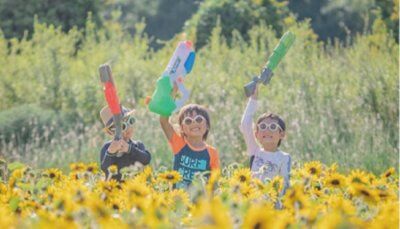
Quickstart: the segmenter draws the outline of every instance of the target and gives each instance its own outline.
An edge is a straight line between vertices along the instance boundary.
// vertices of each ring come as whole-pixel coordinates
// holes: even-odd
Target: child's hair
[[[267,119],[271,119],[277,121],[278,125],[282,128],[282,131],[284,131],[286,130],[286,126],[285,123],[281,117],[276,114],[270,113],[265,113],[258,117],[257,122],[257,131],[258,129],[258,124]],[[278,148],[280,146],[281,142],[281,140],[279,140],[278,144]]]
[[[197,113],[195,114],[201,115],[205,118],[207,127],[207,129],[204,135],[203,136],[203,140],[206,140],[211,126],[210,122],[210,118],[208,112],[206,108],[200,105],[194,104],[189,104],[183,107],[182,107],[179,113],[178,118],[179,126],[182,126],[182,123],[185,117],[189,115],[191,115],[195,112]]]

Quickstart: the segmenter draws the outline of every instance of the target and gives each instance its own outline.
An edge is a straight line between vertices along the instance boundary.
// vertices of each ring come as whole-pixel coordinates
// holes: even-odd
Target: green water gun
[[[156,89],[152,96],[147,98],[146,104],[147,104],[150,111],[159,114],[163,116],[169,116],[175,111],[179,110],[183,106],[190,96],[190,92],[185,88],[184,83],[184,77],[191,72],[195,59],[195,52],[192,43],[189,41],[181,41],[178,45],[167,66],[163,74],[157,81]],[[179,100],[172,97],[171,93],[173,90],[175,84],[179,92],[181,92],[182,96]]]
[[[289,31],[283,35],[278,44],[273,51],[272,55],[270,56],[266,65],[259,76],[254,78],[252,81],[244,86],[245,93],[247,97],[249,97],[254,94],[256,87],[257,84],[260,83],[267,85],[270,81],[273,75],[273,72],[279,63],[283,58],[295,40],[295,35]]]

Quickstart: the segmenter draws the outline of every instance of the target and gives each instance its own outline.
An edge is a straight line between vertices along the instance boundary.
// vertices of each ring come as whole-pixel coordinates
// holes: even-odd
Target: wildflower
[[[357,183],[358,184],[367,184],[368,182],[367,174],[364,172],[360,170],[352,170],[350,174],[347,179],[348,179],[348,183],[351,184]]]
[[[321,175],[322,171],[322,164],[318,161],[312,161],[304,164],[304,169],[306,173],[307,174],[318,177]]]
[[[237,169],[234,173],[232,177],[232,178],[233,181],[237,181],[241,183],[243,183],[250,182],[251,178],[251,171],[247,168],[240,168],[242,169]]]
[[[392,167],[391,167],[382,174],[381,175],[382,178],[388,178],[392,176],[394,173],[395,175],[395,169]]]
[[[174,170],[173,171],[169,171],[162,173],[158,175],[158,179],[160,179],[160,180],[174,184],[180,181],[181,181],[182,177],[180,173]]]
[[[116,175],[118,172],[118,167],[116,165],[112,165],[107,168],[109,173],[112,175]]]
[[[324,182],[326,187],[335,188],[341,188],[345,186],[346,179],[345,176],[342,175],[338,173],[330,173],[324,180]]]

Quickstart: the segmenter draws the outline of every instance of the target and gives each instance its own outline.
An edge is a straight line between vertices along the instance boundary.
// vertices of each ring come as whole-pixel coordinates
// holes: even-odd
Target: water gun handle
[[[175,103],[176,107],[174,111],[174,112],[179,110],[186,102],[189,99],[190,95],[190,91],[186,89],[182,81],[179,80],[175,83],[177,83],[178,90],[182,93],[182,97],[179,99],[175,100]]]
[[[173,87],[170,81],[170,78],[166,76],[162,76],[157,80],[156,89],[152,96],[151,97],[151,102],[148,104],[151,111],[166,117],[171,115],[174,110],[176,109],[176,105],[174,99],[171,95],[172,91],[173,91]]]
[[[111,68],[109,65],[105,64],[99,67],[100,79],[103,84],[103,89],[106,101],[113,115],[114,122],[115,128],[115,134],[114,139],[118,140],[122,138],[122,111],[119,99],[117,95],[116,86],[115,88],[114,82],[112,77]]]

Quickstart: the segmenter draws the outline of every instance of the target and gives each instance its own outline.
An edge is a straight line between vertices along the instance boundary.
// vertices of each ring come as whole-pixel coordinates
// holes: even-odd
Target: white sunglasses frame
[[[188,116],[187,116],[182,120],[182,124],[188,125],[192,125],[194,123],[200,124],[206,121],[205,117],[201,115],[197,115],[193,118],[192,118]],[[201,117],[202,121],[201,122],[197,122],[196,119],[199,117]],[[184,121],[188,119],[192,121],[190,122],[192,123],[188,124]]]
[[[282,127],[276,122],[266,123],[268,122],[259,122],[261,123],[257,124],[257,127],[259,131],[263,131],[263,132],[267,130],[273,132],[277,132],[275,131],[279,130],[283,131]],[[270,128],[272,124],[274,124],[278,127],[274,130],[273,130]],[[266,128],[265,129],[261,128],[261,125],[264,124],[266,125]]]

